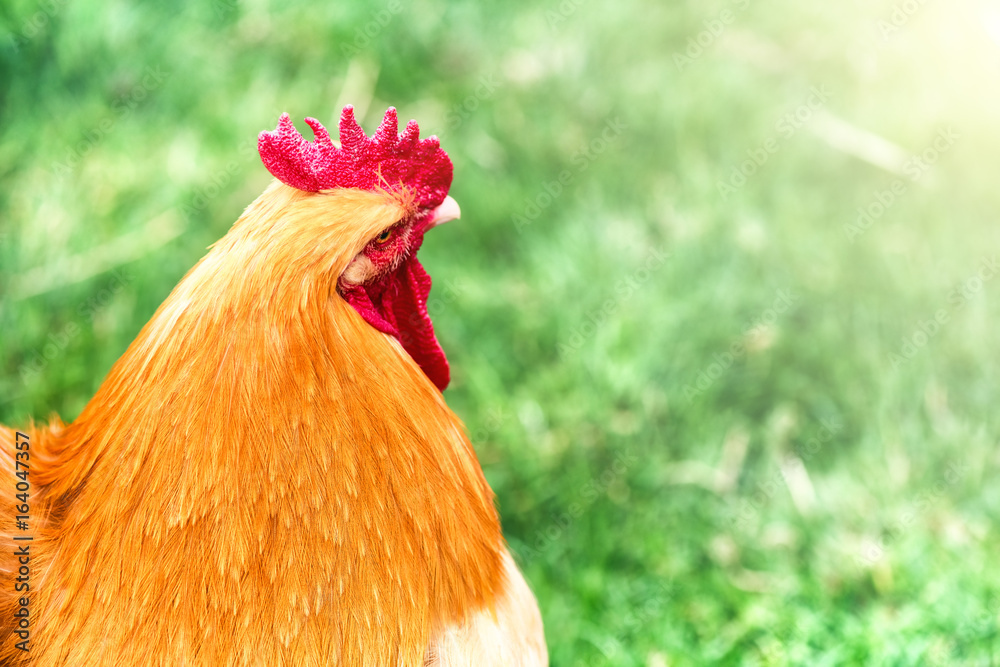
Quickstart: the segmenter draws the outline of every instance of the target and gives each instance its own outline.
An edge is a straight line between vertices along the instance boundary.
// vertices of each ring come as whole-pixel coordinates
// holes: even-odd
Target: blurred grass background
[[[476,2],[271,3],[261,0],[172,3],[10,0],[0,9],[0,421],[16,424],[57,411],[67,421],[78,414],[111,366],[172,288],[269,182],[253,142],[287,110],[297,122],[311,114],[333,128],[341,105],[352,102],[370,133],[389,104],[440,138],[456,166],[453,190],[464,218],[429,235],[421,259],[435,280],[430,309],[455,377],[445,397],[467,424],[499,503],[506,534],[541,604],[553,665],[1000,665],[997,515],[1000,505],[997,398],[997,187],[1000,3],[928,0],[856,2]]]

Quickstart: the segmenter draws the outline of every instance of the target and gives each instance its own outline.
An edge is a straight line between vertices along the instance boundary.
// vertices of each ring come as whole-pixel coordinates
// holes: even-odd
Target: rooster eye
[[[389,240],[392,235],[392,229],[386,229],[380,234],[375,238],[375,242],[380,245],[385,243]]]

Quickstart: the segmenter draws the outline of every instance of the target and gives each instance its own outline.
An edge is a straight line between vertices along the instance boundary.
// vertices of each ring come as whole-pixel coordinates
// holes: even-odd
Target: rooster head
[[[446,389],[450,376],[447,360],[437,339],[426,306],[432,281],[415,256],[428,229],[460,216],[459,206],[447,193],[452,180],[452,163],[434,135],[420,141],[418,124],[412,119],[400,135],[395,107],[388,109],[376,133],[369,138],[355,120],[352,105],[344,107],[340,120],[340,147],[335,145],[323,125],[314,118],[305,118],[316,139],[308,142],[295,128],[288,114],[282,114],[275,132],[261,132],[257,144],[262,161],[272,175],[286,185],[305,192],[334,194],[343,189],[384,193],[400,204],[401,215],[363,240],[363,248],[354,255],[337,279],[337,292],[371,327],[396,338],[440,391]]]

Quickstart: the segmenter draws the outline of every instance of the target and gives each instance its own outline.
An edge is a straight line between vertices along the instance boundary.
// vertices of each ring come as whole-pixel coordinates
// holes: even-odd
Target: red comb
[[[398,134],[397,110],[391,106],[386,112],[382,122],[372,137],[368,138],[354,118],[353,105],[344,106],[339,123],[341,148],[336,148],[328,132],[318,120],[306,117],[305,121],[313,130],[315,142],[307,141],[295,128],[287,113],[281,115],[276,131],[259,133],[258,148],[262,161],[270,173],[285,184],[301,190],[314,192],[334,188],[383,189],[392,190],[402,185],[414,190],[416,203],[421,207],[434,208],[442,203],[451,184],[453,169],[449,157],[440,147],[436,135],[420,141],[417,121],[410,120],[402,134]]]

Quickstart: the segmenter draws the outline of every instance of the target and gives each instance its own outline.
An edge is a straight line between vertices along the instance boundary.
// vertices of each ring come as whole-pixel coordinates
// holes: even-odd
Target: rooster
[[[315,141],[304,140],[285,113],[274,132],[262,132],[257,143],[263,163],[276,179],[176,287],[113,368],[75,422],[0,429],[3,528],[0,665],[37,667],[148,666],[433,666],[546,665],[547,657],[538,605],[505,546],[491,493],[460,420],[443,401],[450,371],[426,310],[431,281],[415,256],[427,230],[460,214],[449,192],[453,166],[435,136],[421,140],[415,120],[398,133],[396,110],[390,107],[373,137],[365,134],[347,105],[340,117],[340,147],[316,119],[306,118]]]

